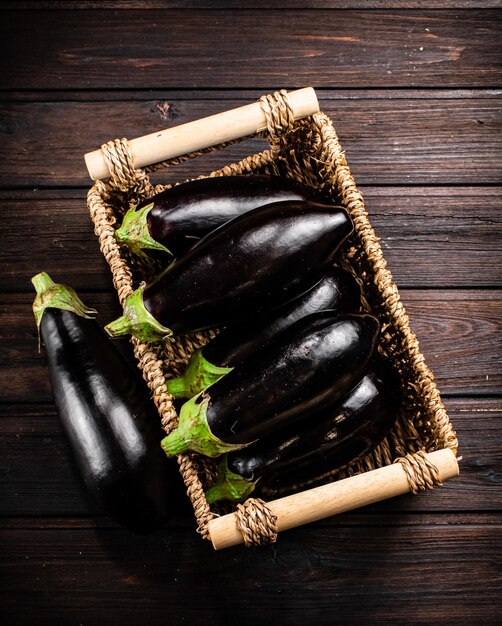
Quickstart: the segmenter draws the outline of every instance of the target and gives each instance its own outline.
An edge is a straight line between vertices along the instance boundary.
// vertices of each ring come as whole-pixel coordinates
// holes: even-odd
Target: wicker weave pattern
[[[457,440],[441,400],[431,372],[426,365],[376,236],[369,221],[362,197],[351,174],[334,128],[328,117],[321,112],[299,122],[295,122],[285,91],[260,98],[267,123],[266,137],[271,148],[213,172],[209,176],[264,173],[286,176],[316,187],[346,207],[356,228],[344,250],[344,260],[358,278],[367,307],[379,318],[382,327],[380,349],[392,359],[400,373],[405,399],[404,408],[392,432],[371,454],[343,468],[298,486],[302,488],[366,471],[398,461],[403,463],[412,493],[438,485],[436,469],[425,461],[424,452],[448,447],[456,452]],[[106,181],[97,181],[88,194],[88,205],[102,251],[110,267],[121,305],[137,284],[151,276],[156,268],[135,259],[116,244],[114,233],[117,218],[130,206],[170,186],[151,184],[148,173],[163,167],[168,167],[222,147],[226,144],[181,156],[141,170],[134,170],[127,139],[105,143],[103,150],[112,176]],[[215,333],[211,331],[177,338],[174,343],[144,344],[132,338],[138,364],[151,391],[165,431],[170,432],[177,424],[177,415],[165,386],[165,379],[179,375],[193,350],[205,344]],[[214,480],[214,463],[193,454],[183,454],[177,459],[197,521],[199,534],[208,539],[207,524],[214,515],[204,497],[204,488]],[[238,526],[247,546],[275,541],[277,537],[274,517],[263,500],[251,498],[242,505],[237,505]]]

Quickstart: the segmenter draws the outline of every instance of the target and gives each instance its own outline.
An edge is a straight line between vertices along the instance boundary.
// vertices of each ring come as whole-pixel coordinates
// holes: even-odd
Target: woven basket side
[[[362,196],[357,187],[348,167],[335,130],[329,118],[322,114],[316,114],[313,119],[321,138],[322,152],[322,161],[328,163],[332,162],[334,167],[330,177],[335,190],[341,194],[343,205],[347,207],[352,217],[359,246],[352,254],[352,261],[359,276],[366,276],[370,283],[368,292],[375,295],[372,302],[377,308],[380,319],[388,321],[388,329],[384,328],[382,334],[382,343],[387,352],[398,359],[403,373],[409,384],[406,390],[409,394],[425,412],[427,423],[418,424],[428,450],[447,447],[456,452],[458,442],[441,399],[440,394],[431,371],[426,364],[417,339],[410,326],[409,318],[401,301],[397,287],[388,268],[378,239],[369,221]]]

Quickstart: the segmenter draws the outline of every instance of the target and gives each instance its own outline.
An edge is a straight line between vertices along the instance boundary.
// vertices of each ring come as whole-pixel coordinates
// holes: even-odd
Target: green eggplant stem
[[[184,398],[189,398],[191,397],[188,392],[184,376],[181,376],[176,378],[170,379],[166,381],[166,386],[168,391],[173,397],[177,399]]]
[[[161,445],[167,456],[171,457],[189,451],[193,451],[213,458],[230,451],[239,449],[249,444],[229,444],[222,441],[212,433],[208,424],[206,415],[210,398],[204,391],[184,403],[180,412],[179,425],[175,430],[162,440]]]
[[[221,500],[240,501],[245,500],[252,492],[255,488],[257,482],[246,479],[239,475],[231,471],[228,467],[228,462],[227,455],[223,455],[218,467],[218,475],[217,482],[205,492],[206,500],[210,505]]]
[[[122,316],[105,326],[105,330],[110,336],[115,337],[127,334],[131,334],[142,341],[149,342],[172,339],[172,331],[168,328],[161,325],[147,310],[143,301],[143,286],[137,289],[126,299]]]
[[[56,284],[45,271],[33,276],[31,280],[37,294],[33,304],[33,310],[38,332],[38,346],[40,352],[40,325],[43,314],[47,308],[52,308],[66,310],[85,318],[91,318],[98,314],[96,310],[86,306],[79,297],[73,288],[63,284]]]
[[[127,245],[131,252],[136,255],[141,257],[145,257],[144,249],[148,249],[159,250],[167,253],[172,254],[164,245],[152,238],[148,226],[147,217],[154,205],[155,204],[151,203],[139,209],[136,206],[132,207],[124,216],[121,226],[115,232],[115,237],[118,242]]]
[[[168,391],[176,398],[191,398],[210,386],[232,370],[234,368],[224,367],[220,367],[211,363],[205,359],[202,353],[202,348],[193,352],[186,368],[182,376],[168,380],[166,384]]]

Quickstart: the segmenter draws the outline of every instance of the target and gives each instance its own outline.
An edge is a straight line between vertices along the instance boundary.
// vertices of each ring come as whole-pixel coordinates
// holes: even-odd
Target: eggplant
[[[70,287],[55,283],[43,272],[32,278],[37,294],[33,307],[40,336],[45,346],[50,377],[55,403],[81,476],[90,495],[118,522],[137,534],[146,534],[162,527],[168,519],[170,511],[171,482],[177,472],[171,465],[159,446],[162,436],[158,414],[149,396],[145,384],[94,319],[90,319],[93,310],[86,307]]]
[[[245,361],[281,332],[306,315],[327,309],[343,312],[357,311],[360,307],[360,291],[358,283],[350,272],[335,266],[315,285],[301,296],[246,325],[236,325],[225,328],[207,345],[193,353],[182,376],[167,381],[167,389],[176,398],[188,398],[192,397],[219,379],[237,365]]]
[[[233,500],[244,500],[254,489],[258,482],[270,482],[276,489],[279,485],[299,483],[339,468],[356,459],[365,456],[381,442],[391,429],[398,415],[401,402],[399,378],[387,359],[380,357],[374,360],[365,376],[341,401],[331,403],[319,411],[312,412],[306,420],[285,428],[241,450],[225,455],[220,463],[217,483],[206,492],[207,501],[211,503],[222,499]]]
[[[126,244],[133,253],[144,256],[144,250],[157,250],[177,256],[183,254],[205,235],[226,222],[254,208],[279,201],[295,200],[322,199],[318,192],[291,179],[276,176],[258,175],[238,175],[215,177],[195,180],[172,187],[133,207],[125,214],[121,227],[114,233],[118,242]]]
[[[168,457],[190,450],[212,457],[241,448],[287,424],[292,424],[313,411],[342,398],[362,377],[375,347],[379,326],[377,319],[369,314],[357,313],[340,315],[329,310],[304,317],[284,331],[261,351],[183,405],[181,410],[178,428],[163,440],[162,446]]]
[[[172,334],[196,331],[235,323],[245,317],[261,314],[291,300],[317,282],[332,264],[338,248],[352,231],[352,223],[344,208],[310,202],[290,201],[274,203],[254,209],[214,230],[186,253],[161,272],[149,285],[139,287],[125,302],[124,315],[106,326],[107,333],[114,336],[130,333],[144,341],[152,341],[169,338]]]

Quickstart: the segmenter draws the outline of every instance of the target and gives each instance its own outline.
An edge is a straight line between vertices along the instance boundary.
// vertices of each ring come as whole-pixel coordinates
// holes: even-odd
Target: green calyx
[[[201,349],[194,351],[191,356],[187,367],[182,376],[167,381],[166,385],[169,392],[176,398],[191,398],[199,393],[217,381],[231,371],[234,368],[216,366],[205,359]]]
[[[130,334],[145,342],[159,341],[171,339],[173,333],[170,329],[161,325],[147,310],[143,301],[143,287],[140,287],[131,294],[126,300],[122,316],[105,326],[106,332],[113,337]]]
[[[49,308],[63,309],[74,313],[85,318],[91,318],[98,314],[96,310],[86,306],[79,297],[73,288],[63,284],[56,284],[46,272],[42,272],[33,277],[31,281],[35,288],[37,294],[33,304],[33,310],[36,322],[39,338],[39,351],[40,349],[40,324],[44,311]]]
[[[212,433],[207,421],[207,410],[210,399],[204,391],[183,404],[180,413],[179,425],[175,430],[162,440],[161,445],[168,458],[185,452],[193,451],[209,457],[216,457],[222,454],[244,447],[248,444],[229,444],[222,441]]]
[[[167,248],[152,237],[148,228],[147,216],[155,204],[151,203],[141,208],[132,207],[124,216],[121,226],[115,232],[115,238],[119,243],[127,245],[131,252],[135,255],[145,257],[144,249],[150,249],[159,250],[171,254]]]
[[[257,482],[246,479],[239,475],[231,471],[228,467],[228,460],[226,455],[221,458],[218,468],[218,475],[217,482],[205,492],[206,500],[210,505],[221,500],[241,501],[246,499],[252,492],[255,488]]]

